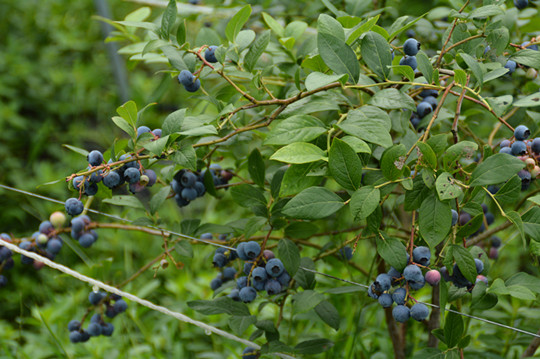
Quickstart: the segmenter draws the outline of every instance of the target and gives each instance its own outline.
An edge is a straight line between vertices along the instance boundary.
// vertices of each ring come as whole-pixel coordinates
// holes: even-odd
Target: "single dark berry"
[[[426,273],[425,278],[426,282],[433,286],[437,285],[440,281],[441,279],[441,275],[439,271],[437,270],[430,270]]]
[[[492,236],[490,240],[491,244],[491,246],[495,248],[499,248],[501,246],[502,242],[502,241],[499,237],[495,236]]]
[[[101,324],[101,335],[106,336],[110,336],[113,334],[114,330],[114,324],[105,322]]]
[[[472,218],[470,214],[466,212],[461,212],[459,216],[458,222],[460,226],[463,226],[469,222]]]
[[[414,265],[409,265],[404,269],[403,274],[405,280],[410,281],[421,281],[423,278],[422,272],[418,266]]]
[[[418,52],[421,46],[420,42],[412,38],[410,38],[405,41],[403,48],[405,55],[410,56],[415,56]]]
[[[524,191],[528,189],[530,185],[531,181],[532,178],[531,173],[526,170],[520,170],[517,174],[518,176],[521,180],[521,190]]]
[[[94,150],[89,153],[88,152],[87,159],[88,163],[92,166],[98,166],[102,164],[104,159],[102,154],[100,151]]]
[[[102,332],[102,328],[100,324],[98,323],[90,323],[87,328],[86,330],[90,336],[94,336],[93,337],[101,335]]]
[[[253,301],[256,297],[257,295],[256,290],[252,287],[247,286],[241,289],[240,288],[239,295],[240,299],[245,303],[249,303]]]
[[[254,281],[259,282],[265,282],[268,277],[267,273],[265,268],[261,267],[256,267],[252,272],[252,277]]]
[[[520,125],[515,128],[514,135],[515,139],[519,141],[523,141],[527,139],[530,135],[530,131],[527,127],[523,125]]]
[[[84,205],[81,201],[76,198],[69,198],[65,203],[65,209],[68,214],[74,216],[76,216],[82,213],[84,209]]]
[[[225,267],[222,273],[223,275],[223,280],[226,281],[233,280],[237,272],[235,268],[233,267]]]
[[[189,92],[195,92],[200,88],[201,84],[200,79],[196,79],[192,84],[186,85],[183,87]]]
[[[516,70],[517,64],[516,62],[512,60],[508,60],[504,67],[505,69],[506,67],[509,71],[508,74],[511,74]]]
[[[284,266],[281,260],[276,258],[274,258],[269,260],[266,264],[266,270],[267,274],[273,277],[277,277],[282,274],[284,270]]]
[[[91,233],[87,232],[81,235],[78,240],[80,245],[85,248],[89,248],[95,241],[95,239],[93,235]]]
[[[237,279],[236,284],[237,282],[237,288],[240,290],[245,287],[247,286],[247,276],[242,276],[238,278]]]
[[[424,89],[419,95],[420,97],[425,98],[431,96],[436,98],[437,96],[438,98],[438,91],[434,89]]]
[[[510,140],[506,140],[508,139],[501,141],[500,146],[500,148],[509,147],[511,146],[511,144]]]
[[[222,268],[223,267],[227,264],[227,257],[224,255],[220,253],[216,253],[213,258],[213,259],[212,263],[214,267]]]
[[[47,252],[51,253],[51,254],[55,255],[59,253],[62,247],[62,241],[58,239],[54,238],[47,242],[47,246],[46,248]]]
[[[426,320],[429,314],[429,310],[425,304],[421,303],[416,303],[411,307],[410,312],[410,316],[414,319],[418,321],[421,321]]]
[[[144,133],[150,133],[151,131],[151,129],[149,127],[145,126],[141,126],[137,128],[137,137],[141,136]]]
[[[456,224],[457,222],[459,217],[457,211],[456,211],[452,209],[451,208],[452,219],[451,226],[457,225]]]
[[[277,281],[281,284],[283,288],[288,287],[289,283],[290,282],[292,278],[291,277],[286,270],[281,275],[276,278]]]
[[[408,320],[410,316],[410,312],[409,308],[403,305],[397,305],[397,306],[393,308],[392,313],[394,319],[398,322],[404,323]]]
[[[121,313],[126,311],[128,306],[124,299],[120,299],[116,301],[115,302],[113,306],[114,310],[118,313]]]
[[[218,62],[217,58],[215,56],[215,51],[217,48],[217,46],[209,46],[207,50],[205,52],[205,57],[206,61],[211,62],[209,63],[214,63]]]
[[[72,343],[77,343],[82,341],[82,334],[78,331],[71,331],[69,335],[69,338]]]
[[[405,56],[400,60],[399,65],[403,65],[411,67],[414,70],[416,70],[417,66],[417,61],[415,56]]]
[[[81,323],[77,320],[71,320],[68,324],[68,329],[71,333],[71,331],[76,331],[80,330],[81,326]]]
[[[226,296],[236,301],[240,301],[239,292],[239,290],[235,288],[236,289],[232,289],[230,293]]]
[[[267,281],[264,287],[268,295],[275,295],[281,292],[282,288],[280,282],[274,279],[271,279]]]
[[[186,86],[192,84],[193,84],[195,77],[190,71],[186,70],[182,70],[179,75],[178,77],[178,81],[183,85]]]
[[[218,288],[222,286],[223,282],[221,278],[217,278],[216,276],[210,283],[210,288],[214,291],[218,289]]]
[[[110,171],[103,179],[103,184],[107,187],[111,189],[112,189],[120,185],[122,181],[120,175],[115,171]]]
[[[484,268],[484,264],[480,259],[476,258],[474,259],[476,268],[477,274],[481,274],[483,272]]]
[[[91,293],[90,291],[89,298],[88,296],[89,301],[92,305],[96,305],[100,303],[103,298],[105,297],[105,293],[98,291],[99,292],[92,291]]]
[[[429,266],[430,263],[431,253],[429,248],[424,246],[420,246],[413,249],[413,261],[418,264],[425,266]]]
[[[404,305],[406,300],[407,292],[405,288],[398,288],[393,292],[392,297],[393,301],[398,305]]]
[[[124,173],[124,177],[127,182],[132,184],[135,183],[139,182],[140,178],[140,170],[134,167],[129,167],[131,168],[127,168]]]
[[[388,308],[392,306],[393,304],[393,300],[391,295],[387,293],[384,293],[379,296],[378,301],[381,306],[385,308]]]
[[[188,201],[190,201],[195,200],[198,196],[196,189],[192,188],[183,188],[183,189],[181,193],[182,198],[183,198]]]
[[[244,252],[246,256],[249,260],[252,260],[258,257],[261,252],[261,248],[259,244],[257,242],[253,241],[248,241],[250,242],[246,242],[244,248]]]
[[[420,118],[422,118],[426,116],[428,114],[433,111],[433,107],[427,102],[420,102],[417,106],[417,113]]]

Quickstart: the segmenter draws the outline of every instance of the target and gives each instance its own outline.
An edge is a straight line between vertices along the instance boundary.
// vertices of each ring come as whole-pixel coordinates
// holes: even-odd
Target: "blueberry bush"
[[[169,84],[148,102],[130,100],[118,106],[107,126],[114,124],[93,146],[66,145],[78,156],[57,180],[46,184],[62,201],[33,212],[38,223],[15,230],[3,221],[1,241],[66,265],[110,285],[205,322],[256,344],[250,346],[213,335],[131,303],[120,295],[93,288],[45,267],[44,263],[0,245],[0,285],[4,294],[24,285],[47,288],[28,309],[3,321],[1,352],[31,354],[45,339],[50,345],[38,357],[74,357],[129,356],[233,358],[286,357],[371,358],[502,358],[533,357],[540,343],[539,319],[540,177],[540,15],[535,1],[322,1],[188,2],[167,1],[137,6],[121,20],[95,18],[114,27],[106,41],[119,43],[131,71],[142,71]],[[7,307],[16,310],[19,301],[7,300]],[[154,109],[166,100],[175,104]],[[53,291],[57,300],[42,295]]]

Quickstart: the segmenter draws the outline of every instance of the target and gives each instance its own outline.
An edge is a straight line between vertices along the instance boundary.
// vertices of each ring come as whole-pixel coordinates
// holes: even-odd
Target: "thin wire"
[[[419,302],[435,308],[441,309],[473,319],[497,326],[515,331],[538,338],[540,338],[540,335],[514,327],[508,326],[503,324],[479,317],[468,314],[450,309],[442,308],[439,306],[431,303],[423,302]],[[236,251],[236,248],[208,241],[183,234],[161,229],[162,228],[151,226],[145,226],[154,229],[180,237],[206,243],[215,246],[223,247],[232,250]],[[367,289],[369,286],[320,272],[300,266],[299,269],[336,280],[340,281]],[[64,202],[48,197],[36,194],[15,188],[0,184],[0,187],[13,191],[57,203],[64,204]],[[132,223],[133,221],[120,217],[95,210],[88,209],[88,211],[108,217],[127,222]]]
[[[138,297],[130,293],[120,290],[117,288],[106,284],[98,280],[89,277],[67,267],[52,261],[36,253],[24,250],[15,245],[5,241],[0,238],[0,245],[4,246],[13,251],[43,263],[48,266],[71,276],[79,280],[90,284],[111,293],[119,295],[132,301],[151,309],[173,317],[179,320],[199,327],[207,332],[211,332],[224,337],[255,348],[260,349],[259,345],[255,343],[238,337],[232,334],[202,322],[193,319],[179,312],[172,311],[165,307],[157,305],[147,300]],[[285,359],[294,359],[294,357],[280,353],[273,354]]]

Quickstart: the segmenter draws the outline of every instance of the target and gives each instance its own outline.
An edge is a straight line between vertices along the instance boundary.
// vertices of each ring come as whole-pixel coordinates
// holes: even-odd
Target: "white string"
[[[540,338],[540,335],[514,327],[509,326],[483,318],[460,312],[450,309],[444,309],[444,310],[490,324],[518,332],[538,338]],[[145,226],[147,227],[184,238],[190,239],[195,241],[202,242],[215,246],[223,247],[232,250],[236,250],[235,248],[208,241],[183,234],[165,230],[158,227],[150,226]],[[367,289],[369,286],[330,275],[300,266],[299,269],[301,269],[319,275],[323,276]],[[13,191],[21,193],[38,198],[44,199],[56,203],[64,204],[64,202],[51,198],[0,184],[0,187]],[[88,211],[108,217],[131,223],[131,220],[101,212],[96,210],[88,209]],[[434,304],[423,302],[419,302],[432,307],[441,309],[440,307]]]
[[[232,334],[202,322],[193,319],[179,312],[172,311],[165,307],[157,305],[147,300],[143,299],[97,280],[84,275],[67,267],[52,261],[36,253],[24,250],[15,245],[5,241],[0,238],[0,245],[4,246],[13,251],[41,262],[48,266],[71,276],[81,281],[85,282],[102,289],[108,292],[116,294],[151,309],[173,317],[179,320],[196,326],[208,332],[214,333],[218,335],[257,349],[261,348],[258,344],[238,337]],[[285,359],[295,359],[295,357],[280,353],[273,354]]]

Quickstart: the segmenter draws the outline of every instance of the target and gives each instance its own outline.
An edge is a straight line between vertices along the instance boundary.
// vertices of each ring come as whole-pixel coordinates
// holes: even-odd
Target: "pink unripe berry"
[[[489,252],[488,257],[491,259],[497,259],[498,257],[498,249],[493,247],[491,247]]]
[[[58,229],[58,228],[62,228],[66,220],[66,217],[64,213],[59,211],[58,211],[51,213],[49,220],[54,227]]]
[[[264,258],[268,261],[269,260],[275,258],[275,257],[274,253],[270,250],[264,250],[263,253]]]
[[[533,178],[538,177],[540,176],[540,168],[539,166],[535,166],[531,172],[531,175]]]
[[[426,273],[425,278],[426,282],[433,286],[437,285],[440,281],[441,279],[441,275],[439,271],[437,270],[431,270]]]
[[[33,264],[33,266],[35,270],[39,270],[41,269],[46,265],[42,262],[38,261],[34,261]]]

